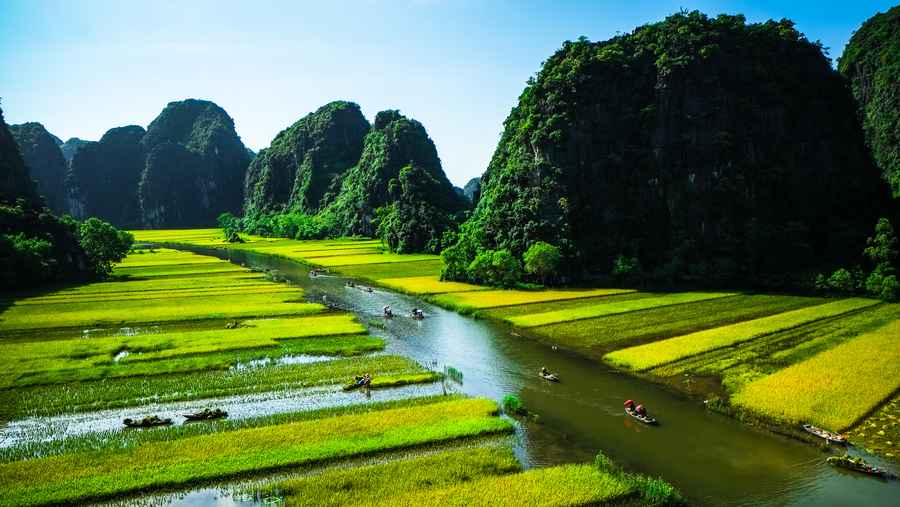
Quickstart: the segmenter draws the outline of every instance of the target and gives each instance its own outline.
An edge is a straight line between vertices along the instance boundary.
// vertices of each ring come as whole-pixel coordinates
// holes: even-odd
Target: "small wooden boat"
[[[135,420],[128,418],[123,419],[123,423],[126,427],[135,428],[144,428],[162,426],[167,426],[173,424],[172,419],[168,418],[163,419],[155,415],[145,417],[139,420]]]
[[[650,416],[645,414],[643,415],[638,413],[636,410],[632,409],[626,408],[625,413],[630,416],[645,424],[650,425],[657,425],[657,420]]]
[[[890,475],[887,471],[878,467],[871,465],[863,460],[862,458],[845,455],[843,456],[832,456],[827,458],[826,462],[834,466],[859,472],[878,477],[889,477]]]
[[[548,372],[539,372],[539,376],[544,379],[553,382],[559,382],[559,378],[556,374]]]
[[[348,384],[343,387],[343,391],[351,391],[363,387],[367,387],[371,384],[371,380],[363,380],[361,377],[356,380]]]
[[[805,423],[802,428],[809,433],[822,438],[831,443],[839,444],[843,445],[847,444],[847,439],[842,435],[825,430]]]
[[[219,409],[209,409],[207,408],[197,412],[190,414],[184,414],[184,416],[188,421],[211,420],[216,419],[225,418],[229,415],[226,411]]]

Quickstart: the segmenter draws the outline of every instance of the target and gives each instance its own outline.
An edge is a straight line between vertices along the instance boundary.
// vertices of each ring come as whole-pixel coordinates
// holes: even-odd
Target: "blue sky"
[[[859,0],[853,1],[522,1],[462,0],[326,1],[312,2],[159,0],[148,2],[96,1],[0,0],[0,95],[7,122],[39,121],[58,137],[96,140],[110,127],[134,124],[146,126],[169,101],[199,97],[217,102],[234,118],[239,136],[254,150],[266,147],[278,132],[331,99],[355,100],[371,120],[379,110],[395,108],[423,123],[436,144],[447,174],[457,186],[484,171],[496,145],[503,122],[528,79],[563,42],[583,35],[599,41],[683,9],[746,15],[751,22],[788,17],[812,40],[821,40],[837,58],[852,33],[865,19],[892,6],[892,1]]]

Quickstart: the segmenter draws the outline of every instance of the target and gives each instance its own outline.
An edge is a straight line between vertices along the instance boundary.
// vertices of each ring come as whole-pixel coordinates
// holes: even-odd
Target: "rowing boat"
[[[809,433],[822,438],[829,442],[839,444],[847,444],[847,439],[843,436],[805,423],[802,428]]]
[[[653,425],[657,424],[657,420],[649,415],[642,415],[636,412],[635,410],[626,408],[625,411],[626,414],[644,423],[644,424]]]

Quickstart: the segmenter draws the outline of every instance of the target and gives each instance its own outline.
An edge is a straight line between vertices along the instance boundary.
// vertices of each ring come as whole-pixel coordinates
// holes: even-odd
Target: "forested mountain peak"
[[[277,135],[269,147],[261,151],[248,168],[245,187],[245,213],[254,213],[285,209],[311,213],[317,212],[329,193],[334,194],[339,188],[341,176],[359,160],[365,136],[369,129],[369,124],[356,103],[344,101],[334,101],[305,116]]]
[[[859,105],[859,117],[864,128],[867,140],[875,160],[891,185],[895,197],[900,197],[900,122],[897,117],[900,113],[900,6],[895,6],[884,13],[880,13],[867,20],[851,38],[839,60],[839,70],[850,80],[853,93]]]
[[[538,240],[561,247],[571,273],[608,272],[619,255],[633,256],[665,278],[753,278],[773,273],[784,273],[855,256],[884,204],[885,190],[870,162],[858,127],[853,123],[853,99],[817,43],[810,42],[787,20],[748,24],[742,16],[722,15],[712,18],[698,12],[682,12],[604,42],[566,41],[528,84],[504,124],[502,137],[481,183],[481,197],[468,229],[481,249],[508,249],[517,257]]]

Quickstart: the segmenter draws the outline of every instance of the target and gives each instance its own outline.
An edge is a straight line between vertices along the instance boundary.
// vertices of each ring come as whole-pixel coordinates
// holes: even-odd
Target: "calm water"
[[[387,352],[405,355],[422,363],[453,366],[465,375],[461,391],[498,400],[507,394],[517,394],[528,408],[540,416],[539,423],[525,424],[520,436],[519,453],[525,467],[591,460],[600,449],[629,470],[662,477],[677,486],[693,504],[721,506],[820,506],[837,505],[900,506],[900,482],[880,480],[830,467],[823,462],[827,454],[813,446],[742,425],[727,417],[706,411],[701,403],[671,392],[655,384],[620,374],[601,364],[515,335],[510,328],[496,323],[465,317],[404,295],[378,289],[371,293],[345,286],[346,279],[332,276],[309,277],[306,268],[297,263],[260,254],[201,250],[249,266],[274,271],[278,276],[304,288],[310,300],[333,304],[356,313],[362,322],[383,322],[384,329],[372,328],[372,332],[387,339]],[[623,415],[622,401],[629,398],[642,402],[661,421],[659,427],[647,427]],[[536,375],[542,365],[559,374],[561,383],[548,383]],[[420,322],[404,316],[413,307],[424,308],[428,318]],[[388,320],[381,318],[382,306],[391,304],[397,317]],[[885,465],[872,456],[867,459]]]

